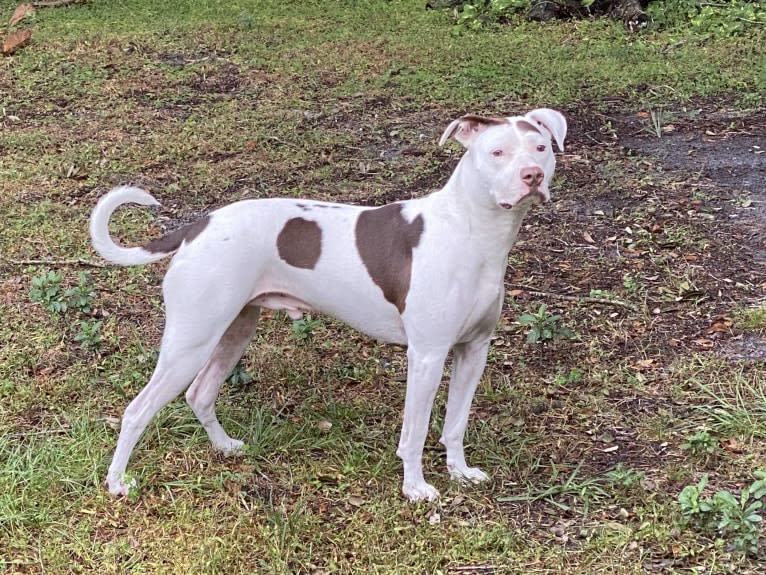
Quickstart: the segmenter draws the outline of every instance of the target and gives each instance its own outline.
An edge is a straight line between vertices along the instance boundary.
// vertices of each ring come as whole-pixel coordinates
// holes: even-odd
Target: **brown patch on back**
[[[170,253],[179,249],[183,242],[189,243],[195,239],[207,226],[211,218],[209,214],[204,216],[195,222],[185,225],[162,237],[151,241],[142,248],[152,253]]]
[[[419,215],[410,223],[402,215],[402,204],[395,203],[378,208],[362,211],[357,220],[355,231],[357,249],[372,280],[381,289],[386,300],[395,305],[401,314],[403,313],[410,285],[413,249],[417,246],[424,229],[423,215]]]
[[[321,254],[322,230],[316,222],[297,217],[287,221],[277,237],[277,247],[280,258],[290,265],[299,268],[310,269],[314,268]]]

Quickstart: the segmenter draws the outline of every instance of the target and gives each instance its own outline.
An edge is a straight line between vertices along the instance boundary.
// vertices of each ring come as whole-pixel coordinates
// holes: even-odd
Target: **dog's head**
[[[487,117],[475,115],[466,115],[452,122],[442,135],[438,145],[443,145],[448,139],[453,138],[463,145],[467,151],[462,161],[467,163],[466,169],[461,170],[462,176],[479,180],[472,183],[471,188],[488,192],[496,205],[507,210],[526,205],[531,201],[543,203],[550,199],[549,185],[554,172],[555,160],[551,139],[555,140],[558,147],[562,152],[567,129],[566,120],[560,112],[550,109],[542,108],[531,111],[524,116],[500,117]]]

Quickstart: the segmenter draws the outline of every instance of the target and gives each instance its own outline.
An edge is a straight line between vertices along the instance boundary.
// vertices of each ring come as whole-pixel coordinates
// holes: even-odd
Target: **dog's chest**
[[[477,283],[475,291],[475,298],[467,311],[465,321],[459,334],[458,341],[469,341],[489,334],[493,332],[499,318],[503,301],[504,291],[502,282],[484,280]]]

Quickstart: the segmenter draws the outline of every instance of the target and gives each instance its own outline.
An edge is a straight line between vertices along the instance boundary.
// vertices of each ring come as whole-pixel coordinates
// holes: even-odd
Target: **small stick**
[[[5,259],[4,261],[13,265],[39,265],[62,266],[75,266],[79,265],[93,267],[104,268],[108,265],[97,262],[83,259],[57,260],[33,259],[18,260],[13,259]]]
[[[587,296],[574,296],[541,291],[533,287],[520,284],[507,284],[514,288],[523,289],[536,296],[547,297],[569,301],[605,305],[611,305],[628,309],[635,312],[641,311],[633,304],[619,300],[593,297]]]
[[[44,1],[40,1],[32,2],[31,5],[35,8],[55,7],[59,7],[68,5],[72,4],[85,3],[87,0],[46,0]]]

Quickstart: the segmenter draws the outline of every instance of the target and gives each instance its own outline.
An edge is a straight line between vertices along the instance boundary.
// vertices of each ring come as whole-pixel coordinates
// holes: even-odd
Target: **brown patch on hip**
[[[424,229],[423,215],[419,215],[410,223],[402,215],[402,205],[396,203],[361,212],[357,221],[355,231],[357,249],[372,280],[381,289],[386,300],[395,305],[402,314],[410,286],[413,249],[417,246]]]
[[[170,253],[178,250],[183,242],[189,243],[195,239],[207,226],[210,221],[211,217],[209,214],[204,216],[195,222],[185,225],[162,237],[154,240],[143,246],[143,249],[152,253]]]
[[[290,265],[299,268],[310,269],[314,268],[321,254],[322,230],[316,222],[297,217],[287,221],[277,237],[277,247],[280,258]]]

